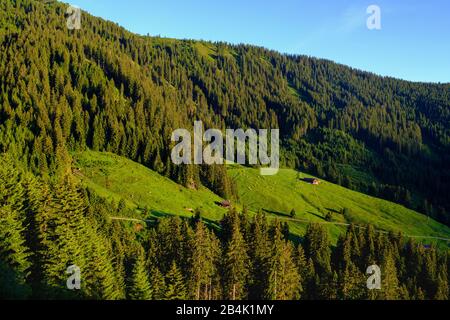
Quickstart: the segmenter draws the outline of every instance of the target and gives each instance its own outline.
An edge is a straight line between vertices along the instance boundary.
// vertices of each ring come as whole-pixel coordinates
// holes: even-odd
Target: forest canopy
[[[74,177],[72,152],[87,150],[109,152],[131,159],[188,188],[197,189],[204,185],[224,199],[236,200],[237,188],[224,166],[176,166],[171,161],[171,134],[175,129],[192,127],[192,119],[201,120],[206,128],[280,128],[282,166],[301,170],[338,184],[405,205],[450,226],[450,84],[414,83],[375,75],[324,60],[298,55],[287,55],[255,46],[188,40],[178,40],[132,34],[119,26],[84,12],[81,30],[67,30],[64,3],[35,0],[1,0],[0,5],[0,203],[0,298],[159,299],[448,299],[449,260],[447,252],[423,245],[397,234],[377,232],[371,225],[364,228],[349,227],[335,246],[331,245],[327,231],[321,224],[311,224],[301,242],[290,239],[288,226],[277,221],[270,224],[262,212],[251,216],[231,208],[218,225],[212,225],[198,215],[189,220],[175,217],[156,220],[141,228],[108,219],[110,213],[131,214],[123,201],[116,205],[81,185]],[[383,278],[383,291],[366,291],[365,270],[371,264],[379,264],[388,276]],[[65,291],[67,267],[77,265],[84,272],[82,291]]]

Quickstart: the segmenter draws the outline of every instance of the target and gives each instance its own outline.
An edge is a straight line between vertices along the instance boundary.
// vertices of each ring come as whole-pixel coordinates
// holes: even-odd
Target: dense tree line
[[[191,128],[193,119],[202,120],[206,128],[280,128],[283,142],[282,164],[319,175],[340,184],[407,205],[447,224],[450,205],[447,192],[450,186],[449,147],[450,85],[413,83],[380,77],[326,61],[302,56],[284,55],[257,47],[185,40],[181,41],[134,35],[115,24],[83,14],[81,30],[67,30],[63,4],[31,0],[5,0],[0,4],[0,150],[21,159],[38,175],[48,177],[70,165],[70,150],[89,148],[114,152],[139,162],[193,189],[203,184],[226,198],[236,197],[236,191],[224,168],[208,169],[197,167],[174,166],[170,160],[170,135],[175,128]],[[341,166],[348,166],[366,173],[366,180],[357,179]]]
[[[142,229],[135,229],[127,222],[109,220],[112,214],[128,215],[127,209],[108,202],[80,186],[68,175],[50,184],[45,183],[19,167],[10,158],[3,156],[0,173],[0,298],[113,299],[195,299],[199,300],[220,299],[273,299],[277,300],[314,299],[449,299],[449,253],[405,238],[398,234],[379,233],[371,225],[364,228],[351,225],[339,239],[335,248],[331,245],[327,228],[319,224],[310,224],[300,244],[289,239],[289,230],[279,221],[269,222],[263,213],[252,215],[231,209],[217,226],[208,226],[199,217],[188,219],[174,218],[162,218]],[[376,264],[382,269],[381,290],[367,290],[366,283],[369,276],[365,274],[367,267]],[[67,290],[66,283],[68,278],[67,267],[77,265],[81,271],[81,290]]]
[[[117,206],[81,187],[72,175],[71,151],[87,149],[113,152],[139,162],[189,188],[206,186],[224,198],[236,198],[236,187],[223,166],[174,166],[170,160],[170,135],[175,128],[191,128],[193,119],[202,120],[206,128],[281,128],[283,165],[308,171],[350,188],[354,188],[410,206],[444,222],[448,222],[450,85],[411,83],[365,73],[326,61],[300,56],[290,56],[251,46],[185,40],[181,41],[134,35],[114,24],[83,14],[82,30],[67,31],[63,4],[31,0],[5,0],[0,3],[0,234],[0,298],[160,299],[448,299],[449,262],[448,253],[406,239],[399,235],[378,233],[370,225],[366,229],[350,227],[333,248],[326,230],[320,225],[310,225],[302,241],[291,241],[287,224],[269,223],[263,214],[251,215],[231,210],[216,227],[203,223],[199,214],[190,220],[175,218],[161,219],[140,231],[129,223],[109,220],[112,213],[134,216],[121,201]],[[365,269],[372,264],[380,265],[384,276],[381,290],[367,291]],[[78,291],[66,290],[67,268],[75,264],[82,270],[82,288]],[[368,181],[354,179],[348,168],[365,171]]]

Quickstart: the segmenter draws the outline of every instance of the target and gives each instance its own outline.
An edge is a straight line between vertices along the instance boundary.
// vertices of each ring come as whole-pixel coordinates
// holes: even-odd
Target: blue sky
[[[160,35],[164,37],[221,41],[259,45],[285,53],[303,54],[328,59],[357,68],[381,74],[414,81],[437,82],[450,82],[450,0],[329,0],[317,1],[311,0],[225,0],[221,1],[211,0],[71,0],[71,4],[78,6],[94,15],[116,22],[133,32],[141,34]],[[369,30],[366,26],[366,21],[369,16],[366,12],[367,7],[373,4],[381,8],[381,30]]]

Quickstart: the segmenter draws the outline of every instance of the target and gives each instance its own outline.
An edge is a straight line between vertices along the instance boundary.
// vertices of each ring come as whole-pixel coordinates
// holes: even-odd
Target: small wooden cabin
[[[320,185],[321,181],[319,179],[313,178],[305,178],[302,180],[313,185]]]
[[[221,202],[220,205],[222,207],[227,209],[231,207],[231,202],[227,200],[225,200]]]
[[[134,225],[134,228],[135,232],[139,233],[140,232],[143,230],[144,230],[144,226],[142,224],[138,223]]]

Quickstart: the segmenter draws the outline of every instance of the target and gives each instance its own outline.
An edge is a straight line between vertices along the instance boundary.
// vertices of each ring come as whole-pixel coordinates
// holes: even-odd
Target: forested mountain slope
[[[26,0],[2,1],[0,17],[1,65],[1,127],[0,150],[15,150],[39,174],[46,175],[66,160],[68,149],[82,149],[87,146],[95,150],[111,151],[137,161],[173,178],[188,180],[197,176],[195,172],[184,174],[170,164],[170,134],[175,127],[192,128],[192,118],[203,120],[206,128],[281,128],[283,142],[283,164],[313,173],[338,183],[405,204],[446,222],[448,203],[449,175],[450,85],[412,83],[373,75],[327,61],[301,56],[289,56],[251,46],[164,39],[134,35],[112,23],[84,14],[82,29],[71,31],[66,29],[63,4]],[[348,165],[367,174],[367,179],[355,179],[349,171],[341,170],[338,164]],[[202,180],[208,180],[208,174],[203,174]]]
[[[1,83],[0,110],[0,151],[15,151],[36,173],[46,176],[67,162],[67,150],[90,148],[109,151],[126,156],[177,180],[199,179],[206,183],[211,180],[210,173],[198,173],[199,169],[172,167],[170,160],[170,134],[174,128],[192,128],[192,119],[202,119],[206,128],[281,128],[283,144],[283,165],[312,173],[337,183],[402,203],[447,223],[449,179],[450,84],[413,83],[376,76],[327,61],[301,56],[291,56],[251,46],[145,37],[132,34],[114,24],[84,13],[81,30],[66,30],[65,5],[31,0],[7,0],[1,2],[0,25],[0,79]],[[362,171],[365,179],[358,179]]]
[[[206,128],[280,128],[282,137],[282,164],[286,168],[278,178],[281,192],[292,177],[292,168],[415,208],[448,224],[450,85],[413,83],[373,75],[327,61],[301,56],[290,56],[251,46],[138,36],[112,23],[83,13],[81,30],[69,31],[66,26],[66,5],[56,2],[29,0],[1,0],[0,5],[0,204],[0,298],[161,299],[448,299],[449,253],[393,233],[379,233],[371,226],[360,228],[350,225],[332,247],[328,230],[321,224],[308,224],[300,243],[291,241],[286,225],[270,218],[298,205],[299,210],[311,209],[300,205],[308,198],[287,203],[283,193],[281,206],[274,202],[263,205],[269,212],[250,215],[232,208],[225,213],[217,211],[215,229],[203,217],[158,219],[156,225],[112,220],[111,216],[134,217],[137,212],[124,201],[108,199],[108,180],[104,181],[105,188],[93,190],[79,183],[76,154],[87,152],[109,152],[137,162],[154,170],[149,176],[168,188],[189,187],[172,204],[165,204],[171,195],[165,193],[162,206],[183,206],[182,198],[195,204],[223,199],[241,199],[243,205],[252,206],[241,179],[224,166],[174,166],[170,160],[170,135],[175,128],[192,128],[194,118],[202,120]],[[388,276],[383,278],[383,289],[375,292],[366,289],[365,268],[377,263]],[[81,290],[67,289],[67,267],[78,266],[82,275]],[[416,222],[428,219],[402,207],[383,223],[387,225],[403,220],[399,212]],[[446,233],[448,229],[434,221],[422,228],[428,233]],[[256,177],[250,173],[245,181],[252,182]],[[255,168],[240,168],[248,172],[254,172]],[[271,193],[261,187],[261,195]],[[108,163],[97,170],[108,170]],[[365,216],[355,209],[358,218]]]

